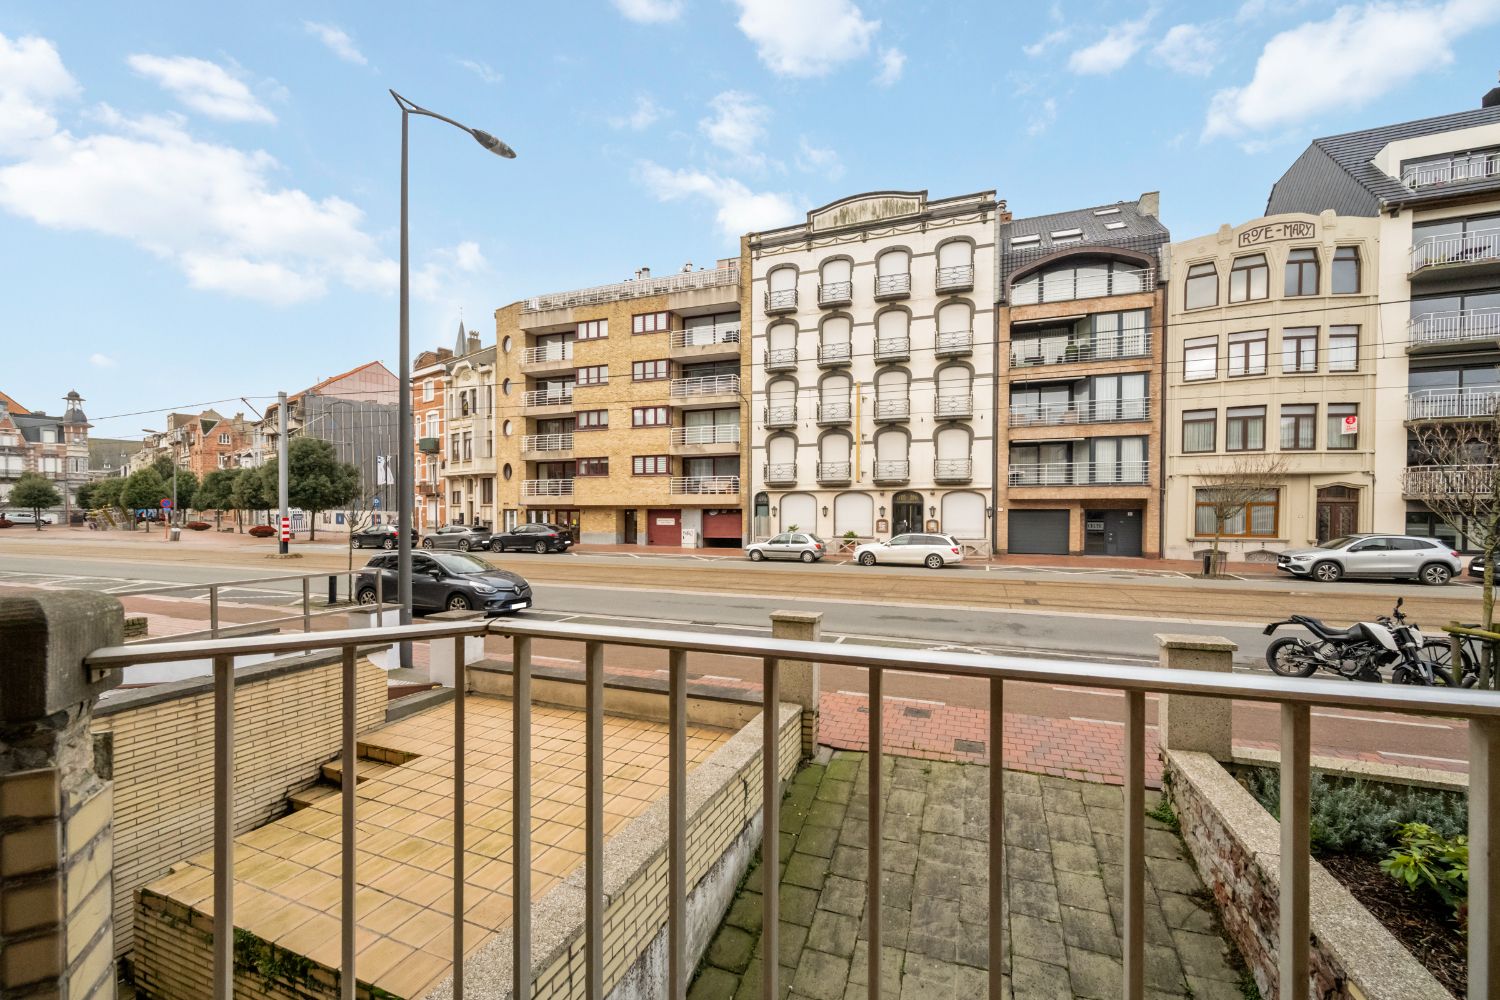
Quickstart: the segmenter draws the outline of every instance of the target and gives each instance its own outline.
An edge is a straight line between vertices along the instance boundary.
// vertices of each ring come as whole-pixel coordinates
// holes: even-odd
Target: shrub
[[[843,539],[851,541],[856,540],[858,536],[856,532],[852,529],[844,532]]]
[[[1400,846],[1391,850],[1387,858],[1381,862],[1381,869],[1413,891],[1424,888],[1435,893],[1452,909],[1461,916],[1468,894],[1468,847],[1466,835],[1444,836],[1424,823],[1406,823],[1398,828],[1397,837]]]
[[[1359,780],[1331,780],[1320,774],[1313,774],[1310,784],[1310,838],[1313,851],[1319,854],[1346,854],[1383,855],[1394,843],[1398,828],[1414,823],[1427,825],[1443,836],[1455,836],[1467,829],[1467,802],[1461,795],[1412,787],[1402,788]],[[1273,816],[1279,816],[1279,771],[1266,768],[1250,771],[1245,783],[1248,790]]]
[[[203,521],[190,521],[185,523],[184,527],[190,530],[199,531],[203,531],[208,530],[212,527],[211,523]]]
[[[276,534],[276,529],[267,525],[255,525],[248,530],[248,534],[254,537],[260,538],[271,537]]]
[[[15,522],[3,517],[0,517],[0,529],[7,529],[13,527]]]

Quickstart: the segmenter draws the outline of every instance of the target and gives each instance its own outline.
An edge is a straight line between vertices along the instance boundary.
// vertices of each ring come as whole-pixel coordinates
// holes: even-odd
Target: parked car
[[[885,542],[878,541],[862,544],[855,549],[854,560],[862,566],[872,566],[878,563],[914,565],[923,565],[933,569],[940,569],[947,565],[961,563],[963,559],[962,545],[952,536],[927,533],[910,533],[896,536]]]
[[[1461,555],[1441,540],[1423,536],[1357,534],[1331,539],[1314,547],[1280,553],[1277,562],[1278,570],[1324,582],[1335,582],[1346,576],[1370,578],[1415,579],[1427,585],[1444,585],[1464,568]]]
[[[38,522],[38,516],[33,511],[11,511],[0,515],[17,525],[35,526]],[[49,526],[55,524],[55,519],[52,515],[44,514],[40,516],[40,524]]]
[[[490,529],[474,525],[455,525],[442,526],[424,538],[421,543],[423,549],[450,548],[465,551],[472,549],[482,550],[489,547],[492,534]]]
[[[412,600],[414,610],[425,613],[453,610],[480,610],[492,615],[516,612],[531,607],[533,596],[529,583],[516,573],[494,567],[482,559],[467,553],[447,551],[421,552],[412,554]],[[380,594],[389,602],[397,592],[397,554],[388,553],[374,556],[357,575],[356,598],[361,605],[373,605],[377,598],[377,573],[383,580]]]
[[[1473,578],[1482,579],[1484,575],[1485,567],[1485,558],[1482,553],[1473,557],[1470,561],[1468,567],[1468,575]]]
[[[574,543],[567,528],[553,524],[538,522],[518,525],[507,531],[492,535],[489,544],[490,551],[528,550],[541,554],[549,552],[565,552]]]
[[[396,525],[383,524],[369,526],[350,535],[351,545],[355,548],[376,547],[389,550],[397,547],[399,543],[399,531]],[[413,546],[418,545],[418,533],[412,528],[411,533]]]
[[[822,539],[812,533],[800,532],[782,532],[766,541],[752,544],[746,548],[747,557],[752,561],[759,561],[767,559],[799,559],[806,564],[819,561],[828,551]]]

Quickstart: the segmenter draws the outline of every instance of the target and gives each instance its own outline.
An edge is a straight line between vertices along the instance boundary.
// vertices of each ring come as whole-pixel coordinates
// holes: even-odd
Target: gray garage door
[[[1069,510],[1013,510],[1009,512],[1008,552],[1022,554],[1068,554]]]

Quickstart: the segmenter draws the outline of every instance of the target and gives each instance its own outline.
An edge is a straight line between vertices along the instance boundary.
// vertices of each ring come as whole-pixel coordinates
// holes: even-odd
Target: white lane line
[[[702,680],[721,681],[736,683],[740,682],[744,679],[721,675],[702,674],[704,675],[698,675],[698,679]]]
[[[847,636],[843,635],[839,635],[835,640],[835,644],[840,644],[844,642]]]
[[[569,615],[561,617],[554,620],[554,623],[563,623],[572,621],[579,617],[578,615]]]
[[[945,706],[947,702],[934,700],[907,697],[886,695],[886,700],[893,701],[900,701],[939,706]]]
[[[1444,724],[1415,722],[1403,720],[1387,719],[1363,715],[1355,715],[1340,713],[1313,711],[1309,714],[1315,717],[1377,723],[1430,729],[1451,730],[1456,727]]]
[[[1409,754],[1386,751],[1377,751],[1380,755],[1393,758],[1431,761],[1436,762],[1456,764],[1469,764],[1466,760],[1418,754]]]
[[[1126,723],[1116,720],[1110,720],[1085,717],[1070,717],[1070,721],[1099,724],[1117,727],[1124,727]],[[1158,725],[1154,724],[1146,724],[1145,729],[1159,729]]]
[[[868,692],[863,692],[848,690],[840,690],[836,692],[841,695],[863,698],[868,698]]]

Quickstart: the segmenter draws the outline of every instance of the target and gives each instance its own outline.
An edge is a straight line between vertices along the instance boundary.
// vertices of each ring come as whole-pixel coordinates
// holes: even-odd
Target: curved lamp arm
[[[469,127],[453,119],[421,107],[391,89],[390,93],[404,114],[414,114],[433,118],[447,123],[469,134],[483,147],[504,158],[512,159],[516,157],[515,151],[496,136],[482,130]]]

